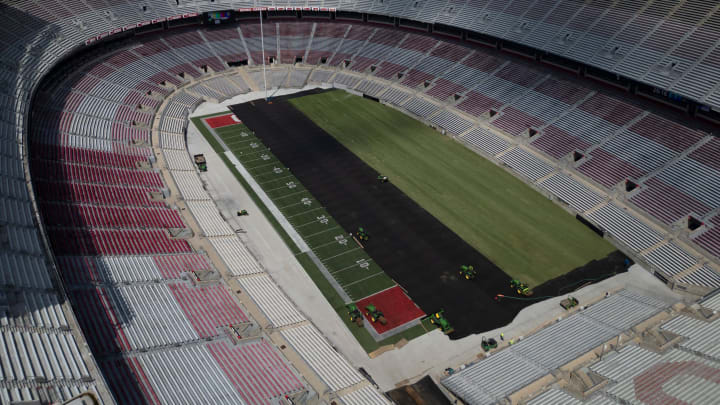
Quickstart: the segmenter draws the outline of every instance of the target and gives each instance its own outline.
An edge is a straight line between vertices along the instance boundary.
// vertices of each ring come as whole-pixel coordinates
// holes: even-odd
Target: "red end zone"
[[[217,128],[242,123],[242,121],[237,118],[233,113],[225,115],[207,118],[205,120],[211,128]]]
[[[388,322],[385,326],[378,322],[371,324],[377,333],[381,334],[416,319],[424,317],[425,313],[409,298],[399,286],[396,286],[376,294],[357,302],[357,306],[362,312],[366,322],[370,322],[365,312],[365,307],[370,304],[374,304],[384,315]]]

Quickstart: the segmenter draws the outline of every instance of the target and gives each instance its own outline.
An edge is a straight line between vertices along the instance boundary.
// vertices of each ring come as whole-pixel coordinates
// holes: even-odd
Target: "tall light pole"
[[[262,51],[263,67],[263,74],[265,93],[265,100],[267,101],[268,97],[267,86],[266,72],[265,59],[264,44],[264,40],[262,16],[262,10],[260,10],[259,13],[260,22],[261,36],[261,47]]]

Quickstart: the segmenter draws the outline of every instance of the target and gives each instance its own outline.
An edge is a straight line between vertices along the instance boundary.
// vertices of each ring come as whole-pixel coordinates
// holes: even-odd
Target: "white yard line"
[[[250,174],[231,151],[224,151],[226,156],[244,178],[256,194],[300,250],[303,253],[310,251],[309,247],[284,216],[265,192],[260,185],[258,185]]]
[[[340,253],[330,257],[328,257],[322,260],[323,263],[327,262],[329,260],[342,256],[342,255],[356,251],[360,249],[360,247],[355,247],[355,248],[348,250],[342,253]]]

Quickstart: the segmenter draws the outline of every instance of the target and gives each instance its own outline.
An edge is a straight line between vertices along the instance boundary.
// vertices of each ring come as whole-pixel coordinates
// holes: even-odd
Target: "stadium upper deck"
[[[113,0],[106,2],[59,1],[13,1],[2,14],[3,75],[12,82],[14,78],[24,77],[21,87],[28,92],[40,73],[45,72],[61,56],[84,42],[142,24],[151,24],[170,18],[187,17],[199,12],[227,9],[245,9],[256,6],[275,7],[297,7],[320,11],[328,9],[376,14],[465,29],[480,34],[476,39],[493,42],[493,38],[508,41],[507,48],[513,49],[512,44],[522,45],[570,60],[594,66],[605,71],[657,87],[714,107],[720,107],[718,33],[720,29],[720,13],[717,3],[699,0],[605,1],[582,2],[549,0],[477,1],[450,0],[446,1],[351,1],[228,1],[224,2],[171,0],[144,1],[139,3]]]

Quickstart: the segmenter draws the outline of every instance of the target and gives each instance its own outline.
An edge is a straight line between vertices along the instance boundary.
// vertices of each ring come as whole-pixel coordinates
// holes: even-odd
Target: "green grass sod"
[[[281,190],[287,190],[289,194],[295,193],[305,189],[295,177],[291,175],[282,178],[264,182],[265,183],[260,184],[264,190],[268,191]]]
[[[315,248],[327,244],[335,244],[339,243],[335,240],[336,236],[346,235],[343,229],[339,227],[328,227],[321,225],[316,228],[315,226],[310,228],[306,227],[302,228],[304,232],[302,233],[304,239],[311,248]]]
[[[297,215],[313,212],[313,213],[317,213],[318,216],[326,214],[326,213],[317,201],[312,199],[312,197],[308,191],[303,193],[279,198],[275,201],[278,206],[285,214],[287,218],[293,218]],[[312,205],[306,205],[303,201],[310,201]]]
[[[431,320],[430,316],[427,317],[422,319],[421,322],[421,323],[423,327],[426,331],[431,331],[438,328],[431,322]]]
[[[396,285],[395,281],[392,279],[384,272],[380,272],[370,277],[362,279],[363,280],[342,286],[345,292],[352,297],[366,297]]]
[[[244,163],[245,168],[250,171],[264,170],[275,167],[280,163],[271,153],[265,153],[255,157],[257,158],[250,159],[250,156],[235,156]]]
[[[282,188],[277,188],[265,190],[266,194],[272,199],[280,197],[292,196],[296,196],[300,193],[304,193],[308,192],[302,187],[297,187],[294,189],[289,189],[286,187],[280,187]],[[294,183],[297,184],[299,183]]]
[[[338,255],[333,257],[324,258],[323,263],[328,269],[332,273],[345,269],[349,266],[357,264],[358,260],[364,260],[368,262],[369,258],[362,249],[354,249],[356,250],[346,251],[342,256]]]
[[[329,260],[335,258],[339,258],[343,255],[351,253],[355,251],[362,252],[363,250],[355,243],[343,245],[335,241],[329,242],[316,245],[312,248],[315,253],[324,261]],[[343,256],[342,259],[346,259]],[[343,234],[347,234],[343,232]]]
[[[290,172],[285,169],[280,168],[276,165],[269,165],[264,167],[262,166],[254,168],[250,171],[249,171],[260,185],[264,185],[268,182],[286,178],[291,176]],[[276,169],[280,169],[278,172],[274,171]]]
[[[242,162],[247,163],[247,167],[256,168],[259,166],[264,166],[269,164],[275,161],[273,156],[266,150],[251,150],[247,149],[243,151],[239,149],[231,149],[236,157]]]
[[[341,276],[345,273],[357,273],[359,272],[367,276],[380,272],[380,268],[370,259],[369,261],[367,258],[361,257],[360,259],[354,262],[346,260],[340,265],[330,271],[332,275]]]
[[[318,232],[324,229],[332,228],[340,226],[333,219],[325,216],[320,212],[316,212],[316,210],[307,210],[288,218],[288,219],[298,232],[302,234]]]
[[[359,157],[380,173],[389,176],[390,180],[407,195],[510,275],[534,286],[564,274],[593,260],[602,258],[614,250],[613,246],[595,234],[558,206],[509,173],[452,139],[439,133],[407,115],[378,103],[338,90],[291,99],[292,104]]]
[[[362,268],[357,265],[332,273],[333,277],[344,286],[351,286],[369,279],[371,279],[380,274],[382,274],[382,270],[377,266],[373,266],[366,268]]]

